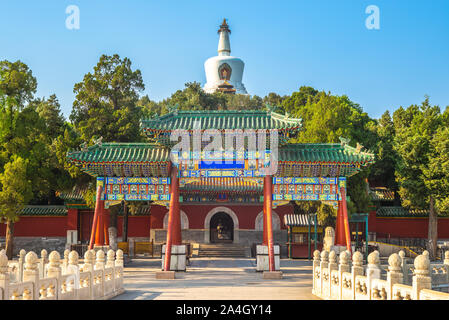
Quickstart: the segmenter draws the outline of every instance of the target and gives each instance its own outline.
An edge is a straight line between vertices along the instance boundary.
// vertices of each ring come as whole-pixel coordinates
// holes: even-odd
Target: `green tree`
[[[5,60],[0,62],[0,143],[7,143],[13,139],[15,127],[19,113],[32,99],[37,87],[37,82],[28,66],[20,61],[12,62]],[[7,152],[4,148],[1,152],[0,159],[3,165],[8,161],[11,154]]]
[[[105,141],[112,142],[136,142],[142,139],[139,124],[142,115],[141,110],[137,105],[140,91],[144,90],[144,86],[140,70],[133,71],[131,67],[131,61],[127,58],[122,59],[116,54],[112,56],[102,55],[94,69],[93,73],[86,74],[82,82],[75,84],[74,89],[76,96],[70,118],[76,129],[80,132],[82,140],[89,141],[93,138],[103,137]]]
[[[0,219],[7,222],[6,237],[6,253],[9,259],[12,259],[13,249],[13,238],[14,224],[19,218],[20,213],[23,208],[33,196],[31,188],[31,181],[27,180],[27,161],[19,157],[13,157],[12,161],[6,164],[4,168],[4,172],[0,174],[1,191],[0,192]]]
[[[301,87],[300,92],[294,92],[291,97],[286,99],[283,104],[292,116],[303,119],[303,126],[297,137],[291,142],[304,143],[340,143],[339,137],[343,137],[351,139],[351,144],[359,143],[370,149],[375,145],[376,137],[374,129],[376,123],[362,109],[359,105],[353,102],[346,96],[336,96],[329,93],[322,92],[318,92],[314,89],[309,87]],[[348,202],[348,213],[359,212],[368,212],[371,202],[367,190],[366,179],[368,175],[368,170],[363,170],[358,174],[348,179],[348,187],[347,191],[351,201]],[[315,203],[307,204],[299,202],[296,204],[305,208],[303,210],[313,210],[310,212],[317,212],[320,223],[325,223],[329,224],[336,215],[336,210],[320,203]]]
[[[285,96],[281,96],[278,94],[273,92],[269,92],[263,99],[263,103],[277,106],[282,106],[283,101],[289,97]]]
[[[20,61],[12,62],[5,60],[0,62],[0,101],[1,105],[5,106],[10,110],[19,110],[28,102],[32,99],[37,87],[37,82],[28,66]]]
[[[424,175],[429,178],[426,182],[427,187],[435,197],[435,205],[440,215],[449,216],[449,126],[448,128],[449,122],[448,122],[437,129],[437,130],[431,141],[431,152],[429,158],[429,166],[423,169]]]
[[[393,117],[396,133],[394,141],[394,148],[399,156],[396,171],[396,180],[398,184],[403,206],[420,209],[429,209],[428,248],[431,258],[436,258],[437,230],[437,209],[435,205],[435,201],[440,195],[441,190],[439,190],[438,185],[435,181],[439,179],[442,172],[435,167],[440,161],[444,161],[444,155],[439,157],[439,151],[444,150],[444,140],[448,138],[442,137],[438,135],[439,129],[442,123],[442,119],[439,107],[430,105],[428,97],[425,100],[420,106],[413,105],[406,109],[402,107],[395,111]],[[443,149],[436,149],[441,146]],[[431,161],[434,156],[436,158]]]
[[[395,174],[398,158],[397,152],[394,148],[395,127],[388,109],[381,117],[373,128],[377,138],[377,141],[373,149],[376,156],[376,162],[371,166],[370,171],[369,180],[386,187],[390,189],[394,192],[396,205],[400,205],[400,200],[398,192],[398,185],[395,178]]]
[[[215,93],[215,95],[221,95],[225,97],[226,101],[226,108],[224,109],[231,110],[259,110],[264,108],[263,99],[256,95],[253,96],[240,94],[233,94]]]
[[[304,106],[309,102],[313,102],[316,96],[318,95],[319,91],[311,87],[307,86],[301,86],[298,91],[292,93],[291,96],[285,98],[282,102],[282,106],[284,111],[290,114],[294,114],[300,110]]]
[[[38,99],[32,103],[36,104],[35,105],[35,110],[44,121],[45,125],[45,132],[48,137],[53,139],[64,133],[65,120],[61,112],[60,105],[55,93],[47,99]]]

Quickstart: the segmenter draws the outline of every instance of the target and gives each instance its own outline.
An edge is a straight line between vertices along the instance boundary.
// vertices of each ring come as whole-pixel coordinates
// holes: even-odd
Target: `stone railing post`
[[[19,277],[18,281],[20,282],[23,281],[23,273],[25,260],[26,252],[24,249],[21,249],[19,252]]]
[[[381,277],[380,258],[379,251],[376,250],[368,255],[368,260],[367,258],[368,264],[366,269],[367,285],[367,291],[370,297],[370,300],[372,300],[372,283],[373,279],[380,279]]]
[[[340,300],[342,299],[342,295],[343,285],[342,281],[344,272],[350,273],[351,272],[349,263],[350,261],[349,259],[350,255],[346,252],[348,251],[345,251],[340,254],[339,259],[338,273],[339,275],[339,291],[338,296]]]
[[[336,252],[332,250],[331,250],[328,257],[329,257],[329,263],[328,265],[329,273],[333,270],[338,270],[337,257]]]
[[[46,272],[46,277],[49,278],[56,278],[57,280],[57,286],[54,290],[54,294],[56,295],[56,299],[59,299],[60,292],[59,288],[60,284],[60,278],[62,274],[62,271],[60,266],[61,262],[60,255],[57,251],[52,251],[49,256],[49,261]]]
[[[47,268],[47,272],[46,276],[49,278],[55,278],[59,279],[62,275],[60,254],[56,251],[52,251],[49,256],[49,263]]]
[[[429,272],[430,266],[429,254],[422,254],[415,258],[414,263],[414,273],[412,281],[412,285],[413,289],[412,294],[412,299],[419,300],[420,296],[420,291],[423,289],[431,289],[431,277]]]
[[[69,285],[73,286],[74,291],[79,289],[80,279],[80,277],[79,272],[80,274],[79,265],[79,256],[77,251],[73,250],[69,253],[68,259],[68,263],[66,271],[66,274],[70,274],[74,276],[73,281],[74,282],[70,281]],[[77,297],[78,293],[76,293]]]
[[[43,249],[42,251],[41,249],[41,258],[39,262],[40,268],[40,277],[43,278],[45,277],[46,272],[45,267],[46,269],[46,265],[48,262],[48,254],[47,250]]]
[[[95,252],[92,250],[87,250],[84,255],[84,263],[82,267],[82,271],[85,272],[91,272],[94,270],[95,260]]]
[[[431,278],[432,271],[432,267],[430,263],[430,261],[429,252],[426,250],[424,250],[422,254],[423,255],[427,256],[427,257],[429,260],[429,275]]]
[[[316,295],[317,294],[317,290],[316,290],[318,285],[317,277],[318,276],[320,276],[319,274],[317,275],[316,272],[316,268],[320,266],[320,252],[317,250],[316,249],[313,253],[313,270],[312,268],[313,284],[312,293]],[[321,283],[321,279],[320,282],[318,283]]]
[[[98,250],[96,254],[96,261],[94,269],[97,270],[99,270],[104,269],[105,265],[105,254],[103,250]]]
[[[351,278],[352,284],[352,297],[353,301],[355,299],[356,287],[356,276],[363,276],[364,274],[363,261],[363,255],[358,251],[357,251],[353,254],[352,261],[351,273],[352,279]]]
[[[447,250],[446,252],[445,250],[444,259],[444,267],[446,271],[446,282],[449,283],[449,250]]]
[[[107,253],[107,257],[106,268],[114,268],[115,266],[115,254],[114,250],[110,249]]]
[[[326,279],[323,279],[326,269],[328,269],[329,259],[329,254],[327,251],[323,250],[321,253],[320,272],[320,279],[321,293],[322,297],[324,292],[325,292],[324,285],[324,280]]]
[[[34,293],[34,299],[37,300],[39,299],[39,276],[38,261],[39,261],[38,257],[36,253],[32,251],[31,251],[26,254],[25,259],[25,264],[23,274],[23,282],[27,282],[28,281],[33,282]]]
[[[389,265],[387,273],[388,290],[387,297],[388,300],[393,300],[393,285],[396,284],[402,284],[403,282],[402,266],[402,260],[399,254],[395,253],[389,256],[388,263]]]
[[[118,249],[116,253],[116,255],[115,266],[120,267],[118,266],[124,267],[123,251],[120,249]]]
[[[335,296],[339,297],[339,292],[335,293],[332,292],[332,282],[337,280],[339,279],[332,279],[332,271],[334,270],[338,270],[337,257],[336,252],[332,250],[329,253],[329,262],[328,266],[329,282],[329,298],[332,299],[334,299],[331,297]]]
[[[9,290],[10,276],[8,268],[8,258],[4,250],[0,250],[0,286],[3,290],[4,297],[3,298],[4,300],[8,300],[9,296]]]
[[[63,274],[65,274],[67,273],[67,269],[69,262],[69,257],[70,251],[71,250],[65,249],[63,254],[63,258],[62,269]]]
[[[409,273],[410,265],[408,265],[407,260],[406,256],[405,258],[405,253],[402,249],[398,254],[401,260],[401,268],[403,276],[403,283],[406,284],[410,284],[411,280],[410,278],[409,280]]]

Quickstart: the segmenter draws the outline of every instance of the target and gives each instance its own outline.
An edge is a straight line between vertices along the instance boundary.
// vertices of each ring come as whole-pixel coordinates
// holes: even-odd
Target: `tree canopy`
[[[115,54],[112,56],[102,55],[94,69],[93,73],[88,73],[84,76],[83,81],[75,84],[73,90],[76,95],[70,119],[84,141],[103,137],[105,141],[114,142],[136,142],[142,139],[139,127],[139,122],[141,118],[141,110],[137,105],[139,93],[145,89],[140,70],[132,70],[131,65],[131,60],[127,58],[121,59],[119,55]]]

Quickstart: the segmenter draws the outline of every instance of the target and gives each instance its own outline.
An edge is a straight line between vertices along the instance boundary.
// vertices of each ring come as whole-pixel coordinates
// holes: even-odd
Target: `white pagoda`
[[[231,32],[225,18],[218,31],[219,35],[218,56],[209,58],[205,63],[206,83],[203,90],[208,93],[213,93],[217,91],[228,93],[247,94],[245,87],[242,82],[244,67],[244,62],[240,59],[229,55],[231,52],[229,36]]]

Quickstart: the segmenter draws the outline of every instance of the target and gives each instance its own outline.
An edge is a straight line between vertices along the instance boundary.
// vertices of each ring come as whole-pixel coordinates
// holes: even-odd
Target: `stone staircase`
[[[198,257],[224,257],[245,258],[250,252],[250,248],[246,246],[242,245],[229,243],[223,244],[200,244],[199,248]]]

